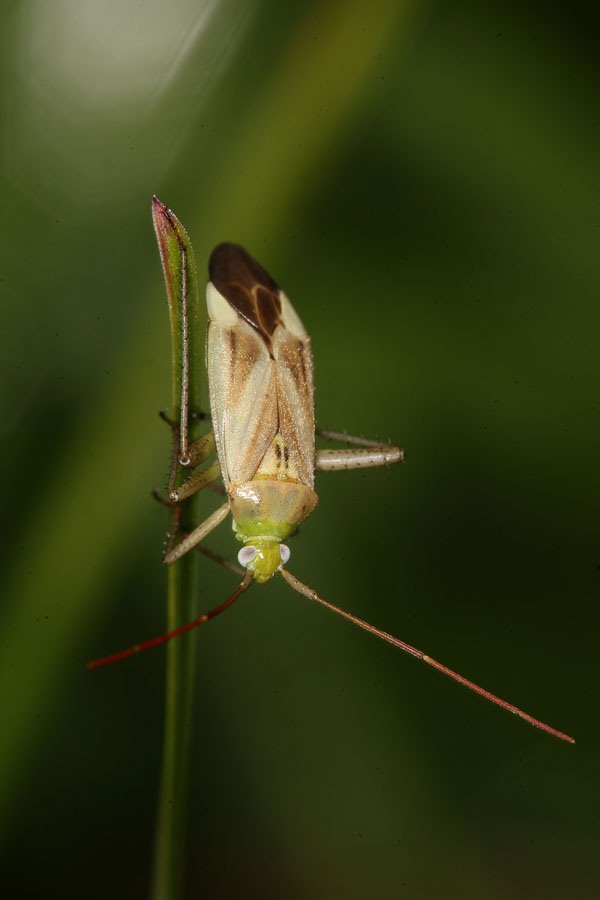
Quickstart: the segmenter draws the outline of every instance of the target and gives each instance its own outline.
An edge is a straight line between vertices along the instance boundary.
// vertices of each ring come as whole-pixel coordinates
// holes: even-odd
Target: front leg
[[[184,555],[203,541],[207,535],[223,521],[230,512],[229,501],[220,507],[184,538],[172,549],[166,552],[163,560],[166,565],[171,565]]]

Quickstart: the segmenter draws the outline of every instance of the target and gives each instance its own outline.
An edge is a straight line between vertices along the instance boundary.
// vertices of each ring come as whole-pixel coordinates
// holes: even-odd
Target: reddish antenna
[[[195,628],[218,615],[234,603],[239,597],[250,585],[252,581],[251,575],[248,571],[237,589],[226,601],[210,611],[201,615],[196,619],[171,631],[142,643],[134,645],[126,649],[111,655],[97,659],[88,663],[87,668],[91,670],[110,665],[164,643]]]
[[[281,568],[280,573],[286,581],[293,589],[346,619],[366,631],[419,659],[493,703],[520,717],[530,724],[564,741],[574,744],[575,740],[571,737],[534,718],[514,705],[500,698],[430,657],[422,651],[375,627],[322,598],[312,589],[303,583],[288,571]]]
[[[570,736],[533,717],[516,706],[500,698],[429,656],[422,651],[359,618],[326,600],[284,568],[280,568],[280,573],[286,582],[297,592],[316,602],[380,639],[424,662],[496,705],[518,716],[535,727],[563,741],[574,744],[575,740]],[[233,604],[248,588],[252,582],[252,574],[247,570],[244,578],[234,593],[223,603],[192,621],[169,632],[106,657],[100,658],[87,664],[87,669],[94,669],[110,665],[164,643],[201,625],[218,615]]]

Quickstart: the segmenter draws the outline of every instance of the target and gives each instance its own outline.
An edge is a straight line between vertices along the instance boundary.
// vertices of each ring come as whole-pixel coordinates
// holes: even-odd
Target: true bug
[[[170,480],[168,505],[175,508],[194,493],[222,479],[228,500],[176,545],[169,545],[163,561],[170,566],[194,547],[225,563],[201,544],[209,533],[231,514],[236,537],[243,544],[237,559],[245,571],[239,587],[225,602],[191,622],[164,635],[90,663],[91,669],[106,665],[165,642],[209,620],[231,605],[255,581],[262,584],[278,572],[294,590],[331,610],[378,637],[420,659],[494,703],[560,739],[573,743],[574,739],[536,719],[470,681],[415,648],[327,601],[285,569],[291,553],[285,541],[316,507],[318,498],[314,490],[314,470],[329,471],[385,466],[402,461],[405,453],[400,447],[328,431],[316,432],[325,438],[354,445],[351,449],[315,450],[315,430],[312,358],[308,334],[286,295],[268,273],[240,246],[229,242],[218,245],[210,255],[207,291],[208,318],[207,363],[212,431],[192,444],[188,439],[187,333],[185,328],[187,251],[183,230],[172,212],[154,197],[153,212],[157,234],[170,229],[178,236],[182,277],[180,302],[183,310],[183,369],[179,424],[165,417],[173,429],[175,448]],[[215,450],[218,458],[175,488],[177,466],[195,467],[204,464]]]

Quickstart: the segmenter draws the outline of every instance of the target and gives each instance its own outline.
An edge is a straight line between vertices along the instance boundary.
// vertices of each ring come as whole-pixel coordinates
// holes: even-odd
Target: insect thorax
[[[279,542],[290,536],[317,505],[318,497],[312,489],[301,483],[293,481],[277,481],[267,478],[254,477],[250,482],[229,486],[229,498],[237,539],[245,543],[257,538]]]

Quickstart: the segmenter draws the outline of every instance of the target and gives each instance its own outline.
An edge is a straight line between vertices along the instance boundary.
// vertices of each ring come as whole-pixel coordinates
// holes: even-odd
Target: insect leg
[[[173,545],[178,531],[181,514],[180,502],[205,487],[222,492],[222,487],[215,484],[220,475],[220,469],[217,461],[200,472],[192,476],[176,487],[176,483],[180,465],[179,442],[179,424],[168,417],[165,411],[160,411],[160,417],[172,428],[173,438],[173,449],[169,473],[168,492],[169,499],[164,499],[156,490],[152,490],[152,495],[158,502],[171,509],[171,514],[164,560],[168,560],[174,552]],[[214,435],[212,431],[187,446],[189,465],[195,466],[205,461],[208,456],[215,451]],[[184,550],[175,557],[176,558],[188,551]]]
[[[403,461],[404,457],[404,449],[382,442],[325,430],[317,430],[316,434],[327,439],[357,445],[359,449],[350,449],[346,448],[330,450],[320,449],[316,451],[315,468],[321,471],[333,471],[384,466]]]
[[[345,432],[336,432],[325,429],[315,429],[315,434],[326,439],[332,441],[336,441],[348,444],[353,444],[361,447],[376,448],[384,448],[395,446],[383,441],[368,439],[363,437],[351,435]]]
[[[185,499],[217,479],[221,473],[217,463],[208,467],[203,472],[193,476],[175,488],[179,469],[179,465],[183,465],[179,456],[179,425],[167,416],[162,410],[159,415],[172,428],[173,436],[173,450],[169,474],[168,491],[169,500],[163,500],[157,492],[153,490],[153,495],[158,501],[167,506]],[[216,450],[214,436],[212,431],[188,445],[186,466],[194,467],[205,461]]]
[[[164,410],[159,411],[160,418],[171,428],[172,434],[172,451],[169,472],[168,491],[169,497],[175,487],[178,472],[179,462],[179,426],[174,420],[170,418]],[[160,502],[168,506],[170,501],[164,501],[160,496],[157,491],[153,491],[153,496]]]
[[[178,464],[188,467],[192,467],[197,466],[216,450],[213,431],[209,432],[187,446],[187,454],[185,460],[182,461],[180,452],[180,428],[179,424],[168,416],[164,410],[159,412],[160,418],[172,429],[173,437],[173,455]],[[210,419],[210,414],[200,413],[194,416],[201,420]]]
[[[186,488],[185,493],[181,495],[182,485],[175,489],[180,462],[178,451],[178,425],[161,413],[161,418],[173,427],[173,450],[169,472],[168,493],[170,500],[163,500],[156,491],[152,492],[156,499],[164,505],[169,506],[171,501],[176,502],[192,494],[205,485],[218,478],[220,471],[217,466],[216,475],[204,478],[193,490]],[[205,461],[216,450],[213,431],[211,431],[188,446],[188,466],[194,467]],[[198,476],[192,476],[189,480],[190,482]],[[204,471],[208,472],[213,467],[209,467]]]
[[[505,701],[428,656],[424,652],[373,626],[363,620],[322,598],[313,590],[285,569],[281,568],[280,573],[284,579],[294,590],[346,619],[359,627],[424,662],[493,703],[520,717],[530,724],[560,739],[571,743],[575,743],[573,738],[532,717],[512,704]]]
[[[194,467],[204,462],[216,450],[214,434],[212,431],[191,443],[188,447],[188,462],[184,464],[179,460],[180,464],[189,467]]]
[[[211,422],[211,415],[209,412],[199,411],[192,411],[188,414],[190,418],[200,421],[204,421]],[[176,421],[169,417],[165,410],[160,410],[159,413],[160,418],[173,429],[178,429],[180,425]]]
[[[229,560],[214,551],[203,544],[197,544],[194,549],[213,561],[219,564],[240,576],[244,576],[246,570],[244,569],[236,563]]]
[[[176,488],[170,492],[170,501],[177,503],[191,496],[203,488],[207,486],[219,478],[221,473],[219,463],[216,461],[211,465],[192,476]]]
[[[220,493],[224,493],[223,485],[215,485],[221,474],[220,467],[217,460],[200,472],[191,476],[176,487],[170,478],[169,485],[169,496],[171,501],[177,503],[191,496],[206,486]],[[193,468],[205,461],[216,449],[214,435],[211,431],[188,446],[188,465]]]
[[[196,412],[191,410],[190,414],[190,418],[199,420],[200,421],[206,421],[211,422],[211,416],[210,412],[198,411]]]
[[[228,501],[220,507],[191,532],[175,547],[166,553],[163,561],[167,565],[171,565],[182,556],[190,550],[202,542],[206,536],[226,518],[230,509]]]

